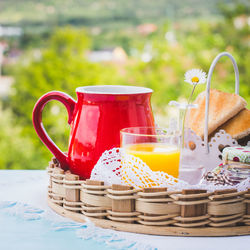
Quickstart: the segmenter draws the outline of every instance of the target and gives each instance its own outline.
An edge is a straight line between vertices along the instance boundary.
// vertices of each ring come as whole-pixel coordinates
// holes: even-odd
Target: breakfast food
[[[225,130],[229,134],[236,140],[242,140],[250,135],[250,110],[245,108],[247,104],[243,98],[236,94],[232,94],[213,89],[211,89],[210,92],[209,115],[208,130],[208,134],[210,138],[217,132],[221,129]],[[188,127],[195,131],[198,136],[204,137],[205,115],[205,108],[206,96],[205,92],[201,92],[198,96],[194,102],[194,104],[198,104],[198,108],[190,110],[189,115],[188,123]]]
[[[249,142],[250,128],[250,110],[246,109],[242,109],[237,115],[230,119],[217,129],[216,129],[215,133],[219,131],[220,129],[224,130],[234,138],[234,139],[243,141],[247,136]]]
[[[222,154],[223,160],[233,161],[234,162],[238,162],[246,164],[249,164],[250,167],[250,147],[241,147],[237,146],[235,147],[228,147],[224,148]]]
[[[223,164],[221,164],[217,167],[211,171],[206,173],[203,177],[203,181],[207,182],[208,183],[212,183],[215,185],[236,185],[250,177],[250,147],[245,147],[238,146],[234,147],[228,147],[224,148],[222,154],[223,160]]]

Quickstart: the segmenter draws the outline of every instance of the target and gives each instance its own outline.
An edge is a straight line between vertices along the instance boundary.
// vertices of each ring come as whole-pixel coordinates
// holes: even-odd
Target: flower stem
[[[193,88],[190,96],[189,97],[187,106],[184,112],[183,118],[182,131],[182,150],[184,147],[184,137],[185,123],[187,112],[189,105],[191,102],[193,94],[197,85],[197,84],[196,82],[193,86]]]

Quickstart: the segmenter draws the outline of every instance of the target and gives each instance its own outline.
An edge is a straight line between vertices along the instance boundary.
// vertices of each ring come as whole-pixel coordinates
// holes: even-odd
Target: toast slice
[[[210,92],[209,116],[208,129],[208,136],[212,133],[220,126],[233,117],[246,107],[247,103],[243,98],[236,94],[232,94],[213,89],[211,89]],[[187,120],[188,127],[192,129],[195,133],[203,138],[204,137],[205,115],[205,102],[206,96],[205,91],[198,95],[194,103],[199,105],[197,109],[191,109],[189,113],[188,122]]]
[[[250,133],[250,110],[246,109],[244,109],[241,111],[236,115],[221,126],[218,129],[217,128],[215,132],[217,132],[221,129],[225,130],[226,132],[227,133],[231,135],[232,137],[233,138],[237,140],[241,139],[249,135]]]

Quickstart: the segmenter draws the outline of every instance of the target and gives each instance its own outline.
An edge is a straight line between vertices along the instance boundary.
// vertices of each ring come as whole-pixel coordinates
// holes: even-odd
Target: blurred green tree
[[[0,148],[1,152],[0,163],[0,169],[37,169],[37,165],[45,166],[46,162],[39,151],[36,147],[32,142],[32,138],[28,136],[22,136],[22,128],[19,126],[13,126],[14,120],[13,114],[12,114],[11,110],[3,110],[0,104],[0,116],[5,118],[1,119],[0,126]]]
[[[86,53],[93,48],[90,37],[85,30],[69,27],[58,29],[46,43],[46,49],[42,49],[34,56],[30,57],[30,51],[18,66],[15,75],[14,94],[8,103],[14,115],[10,115],[10,110],[0,112],[7,119],[0,122],[1,133],[0,151],[5,153],[0,156],[0,163],[8,168],[43,168],[51,155],[38,138],[33,128],[31,120],[33,107],[38,98],[45,93],[52,90],[63,91],[75,97],[74,91],[76,87],[94,84],[129,84],[147,86],[154,90],[152,101],[154,111],[157,120],[163,116],[162,125],[166,124],[166,108],[169,101],[175,99],[182,99],[188,97],[192,88],[184,81],[184,74],[186,70],[193,68],[201,68],[208,73],[211,62],[217,54],[223,51],[228,51],[236,58],[240,73],[240,93],[250,105],[250,90],[248,81],[250,77],[249,58],[250,58],[249,41],[250,28],[248,24],[249,8],[236,4],[229,8],[222,6],[220,8],[224,18],[218,21],[203,21],[195,19],[190,22],[183,22],[167,23],[159,27],[157,31],[147,36],[134,34],[130,40],[124,39],[126,50],[130,52],[131,56],[126,66],[107,63],[92,63],[87,60]],[[65,108],[60,103],[52,102],[45,107],[43,118],[48,133],[63,150],[67,149],[69,130],[67,123],[67,114]],[[230,61],[225,58],[220,61],[215,70],[212,81],[212,87],[229,92],[234,92],[234,72]],[[204,90],[205,86],[198,86],[195,95]],[[13,145],[13,149],[8,151],[8,145],[3,141],[10,141],[10,145]],[[119,41],[119,33],[111,38]],[[94,47],[102,47],[99,43],[94,43]],[[125,36],[122,32],[121,40]]]
[[[49,155],[47,148],[42,145],[35,132],[32,125],[32,112],[35,102],[46,92],[54,90],[63,91],[75,97],[74,91],[76,87],[80,86],[96,84],[113,84],[124,83],[118,73],[115,67],[109,64],[99,64],[89,62],[86,58],[86,54],[90,47],[91,42],[85,30],[68,27],[57,30],[48,41],[48,47],[40,51],[40,55],[35,58],[31,59],[23,65],[20,65],[15,73],[14,95],[12,96],[10,104],[15,115],[14,125],[22,126],[22,136],[31,138],[31,142],[34,144],[38,151],[42,156],[41,162],[37,162],[36,167],[40,168],[44,167],[44,159],[48,159]],[[49,134],[52,138],[56,138],[56,142],[63,150],[67,150],[67,145],[69,132],[69,128],[67,124],[67,113],[65,108],[59,103],[53,101],[45,107],[43,114],[43,121]]]
[[[137,48],[137,59],[128,69],[130,82],[135,83],[142,83],[154,89],[153,102],[155,109],[158,113],[164,112],[167,104],[171,99],[187,98],[191,91],[191,87],[184,83],[184,74],[186,70],[193,68],[200,68],[207,72],[213,60],[220,52],[227,51],[235,57],[239,68],[240,76],[240,95],[244,97],[250,105],[250,90],[248,82],[250,75],[250,70],[248,65],[250,56],[249,41],[250,27],[247,20],[249,11],[246,6],[237,3],[229,8],[224,9],[224,4],[220,8],[224,18],[217,22],[212,22],[196,20],[192,20],[192,25],[181,22],[173,24],[169,23],[165,24],[149,37],[142,37],[134,42],[134,47]],[[232,63],[228,58],[222,58],[216,67],[213,75],[212,84],[212,88],[216,88],[228,92],[234,92],[234,75]],[[194,98],[200,91],[204,90],[205,86],[198,86]]]

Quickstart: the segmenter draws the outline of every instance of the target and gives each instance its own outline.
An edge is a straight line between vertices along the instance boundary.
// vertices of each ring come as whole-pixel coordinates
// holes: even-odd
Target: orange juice
[[[126,153],[131,154],[139,158],[145,163],[149,166],[152,171],[162,171],[177,178],[179,174],[179,172],[180,150],[176,146],[172,145],[168,145],[156,143],[140,143],[142,144],[137,144],[127,145],[125,148]]]

